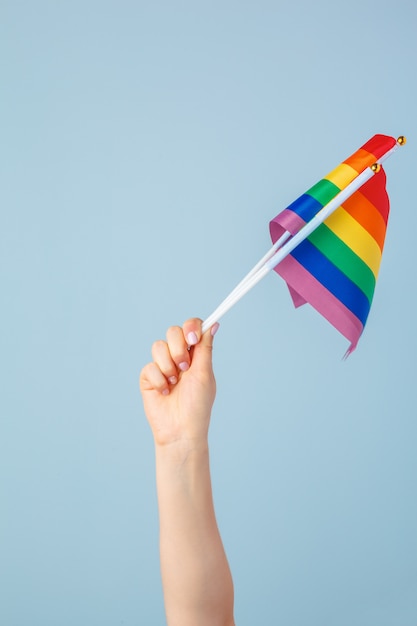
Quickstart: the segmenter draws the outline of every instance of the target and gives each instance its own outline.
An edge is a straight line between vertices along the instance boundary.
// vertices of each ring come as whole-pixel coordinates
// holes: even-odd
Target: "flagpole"
[[[289,233],[285,233],[270,250],[232,291],[203,323],[202,330],[204,332],[221,319],[224,314],[273,269],[296,247],[305,239],[332,213],[348,198],[375,174],[377,174],[381,168],[380,164],[387,158],[401,145],[405,142],[405,138],[399,137],[395,145],[378,159],[377,163],[367,168],[342,190],[291,238]],[[270,256],[274,248],[278,249]]]
[[[221,303],[203,323],[203,328],[207,329],[213,325],[217,321],[232,307],[234,303],[238,301],[236,298],[241,291],[245,289],[245,285],[257,274],[262,267],[291,236],[290,232],[286,231],[246,275]]]

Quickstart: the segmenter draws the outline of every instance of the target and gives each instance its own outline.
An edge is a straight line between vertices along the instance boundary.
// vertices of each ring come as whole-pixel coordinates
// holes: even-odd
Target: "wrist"
[[[186,441],[178,441],[168,446],[156,446],[156,473],[158,489],[158,497],[171,499],[175,506],[180,502],[199,502],[211,493],[209,461],[209,451],[207,441],[192,442]]]
[[[157,461],[174,465],[182,466],[187,460],[196,459],[208,456],[208,442],[207,437],[203,439],[181,439],[165,444],[155,443],[155,450]]]

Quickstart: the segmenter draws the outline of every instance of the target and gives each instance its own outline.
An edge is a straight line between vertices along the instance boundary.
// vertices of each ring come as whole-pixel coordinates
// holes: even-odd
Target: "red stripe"
[[[359,173],[363,171],[367,167],[372,165],[396,144],[396,140],[392,137],[379,134],[370,139],[353,154],[347,158],[344,162],[345,163],[353,168]]]
[[[386,174],[382,167],[380,172],[371,178],[361,189],[361,191],[366,198],[375,206],[381,215],[385,223],[387,225],[389,213],[389,199],[386,190]]]
[[[390,136],[387,136],[380,134],[375,135],[362,146],[362,149],[367,151],[375,156],[376,160],[383,156],[385,153],[395,146],[396,142],[396,139]]]

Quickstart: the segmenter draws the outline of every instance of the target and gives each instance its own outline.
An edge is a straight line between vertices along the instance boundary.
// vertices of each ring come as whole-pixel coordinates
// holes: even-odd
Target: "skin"
[[[194,318],[185,322],[183,327],[173,326],[168,329],[165,341],[156,341],[152,347],[152,361],[143,368],[140,377],[140,386],[146,415],[153,434],[155,445],[157,488],[160,527],[160,558],[165,607],[168,626],[234,626],[233,609],[233,582],[215,517],[210,474],[208,436],[211,412],[216,392],[216,386],[212,363],[213,337],[219,325],[214,326],[202,336],[202,321]]]

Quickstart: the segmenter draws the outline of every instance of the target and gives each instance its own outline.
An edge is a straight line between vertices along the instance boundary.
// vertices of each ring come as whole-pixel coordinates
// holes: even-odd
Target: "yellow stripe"
[[[334,184],[340,189],[345,188],[352,180],[358,176],[358,172],[350,166],[344,163],[342,163],[324,177],[328,180]]]
[[[346,244],[359,257],[367,264],[373,273],[376,279],[378,275],[381,258],[382,254],[379,246],[373,237],[348,213],[340,206],[336,211],[327,218],[324,223],[332,230],[334,234]]]

